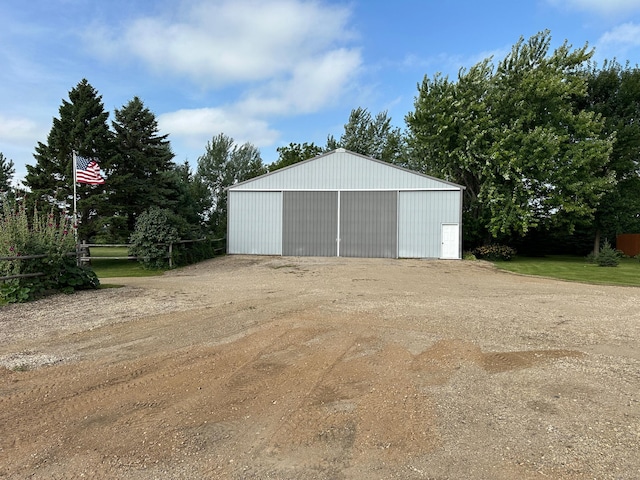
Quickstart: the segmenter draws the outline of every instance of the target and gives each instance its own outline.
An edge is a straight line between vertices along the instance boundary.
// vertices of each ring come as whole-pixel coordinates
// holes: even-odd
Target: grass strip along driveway
[[[605,285],[640,286],[640,262],[636,259],[630,258],[622,259],[617,267],[601,267],[594,263],[588,262],[584,257],[568,256],[547,256],[543,257],[517,257],[510,261],[493,262],[500,269],[520,274],[541,276],[571,281]]]

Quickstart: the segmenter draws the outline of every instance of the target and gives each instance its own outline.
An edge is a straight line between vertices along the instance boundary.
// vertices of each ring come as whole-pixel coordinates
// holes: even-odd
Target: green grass
[[[615,267],[601,267],[596,264],[588,262],[584,257],[566,256],[548,256],[544,257],[517,257],[510,261],[493,262],[498,268],[516,273],[540,276],[585,283],[611,285],[640,286],[640,262],[635,259],[621,259],[619,266]]]
[[[91,257],[91,266],[99,279],[114,277],[140,277],[161,275],[164,271],[162,270],[152,270],[144,269],[136,260],[123,260],[101,259],[99,257],[113,257],[128,256],[127,247],[93,247],[90,249]]]

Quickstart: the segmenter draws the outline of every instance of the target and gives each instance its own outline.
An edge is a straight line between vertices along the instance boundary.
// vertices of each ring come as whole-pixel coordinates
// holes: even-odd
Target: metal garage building
[[[227,249],[229,254],[245,254],[299,256],[321,256],[460,259],[461,255],[462,186],[424,175],[342,149],[338,149],[328,153],[271,173],[234,185],[228,189],[228,224]]]

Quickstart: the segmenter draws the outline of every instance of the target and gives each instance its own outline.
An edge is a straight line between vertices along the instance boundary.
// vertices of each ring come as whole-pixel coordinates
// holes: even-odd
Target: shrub
[[[499,261],[497,260],[507,261],[511,260],[516,254],[516,250],[514,248],[504,245],[493,244],[477,247],[471,253],[478,259],[483,259],[491,261]]]
[[[620,256],[619,252],[612,248],[612,247],[608,241],[605,241],[600,250],[596,258],[596,262],[599,266],[604,267],[618,267],[620,260]]]
[[[77,267],[75,256],[67,255],[75,251],[75,238],[73,234],[71,218],[65,215],[57,216],[52,208],[48,215],[42,215],[35,207],[31,218],[27,213],[24,205],[13,202],[3,202],[0,220],[0,257],[17,257],[33,255],[47,255],[44,258],[0,261],[0,276],[8,276],[41,273],[41,276],[14,279],[0,283],[0,304],[22,302],[34,299],[48,292],[59,291],[70,292],[86,288],[97,288],[99,282],[93,271],[87,267]]]
[[[155,207],[151,207],[140,215],[136,221],[135,228],[130,238],[130,245],[129,252],[131,256],[137,256],[140,263],[146,268],[166,268],[168,265],[168,244],[178,241],[180,237],[178,231],[173,225],[178,224],[180,220],[176,218],[175,214],[168,210]]]
[[[473,252],[464,251],[466,252],[463,253],[463,260],[475,261],[477,258]]]

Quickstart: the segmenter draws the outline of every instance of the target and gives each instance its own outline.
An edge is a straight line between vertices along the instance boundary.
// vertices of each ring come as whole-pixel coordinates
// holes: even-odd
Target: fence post
[[[78,266],[83,266],[91,263],[90,260],[83,260],[83,257],[90,257],[90,251],[87,243],[86,240],[83,240],[78,249],[78,258],[77,262]]]
[[[171,270],[172,266],[172,243],[169,243],[169,248],[168,246],[169,254],[169,267]]]

